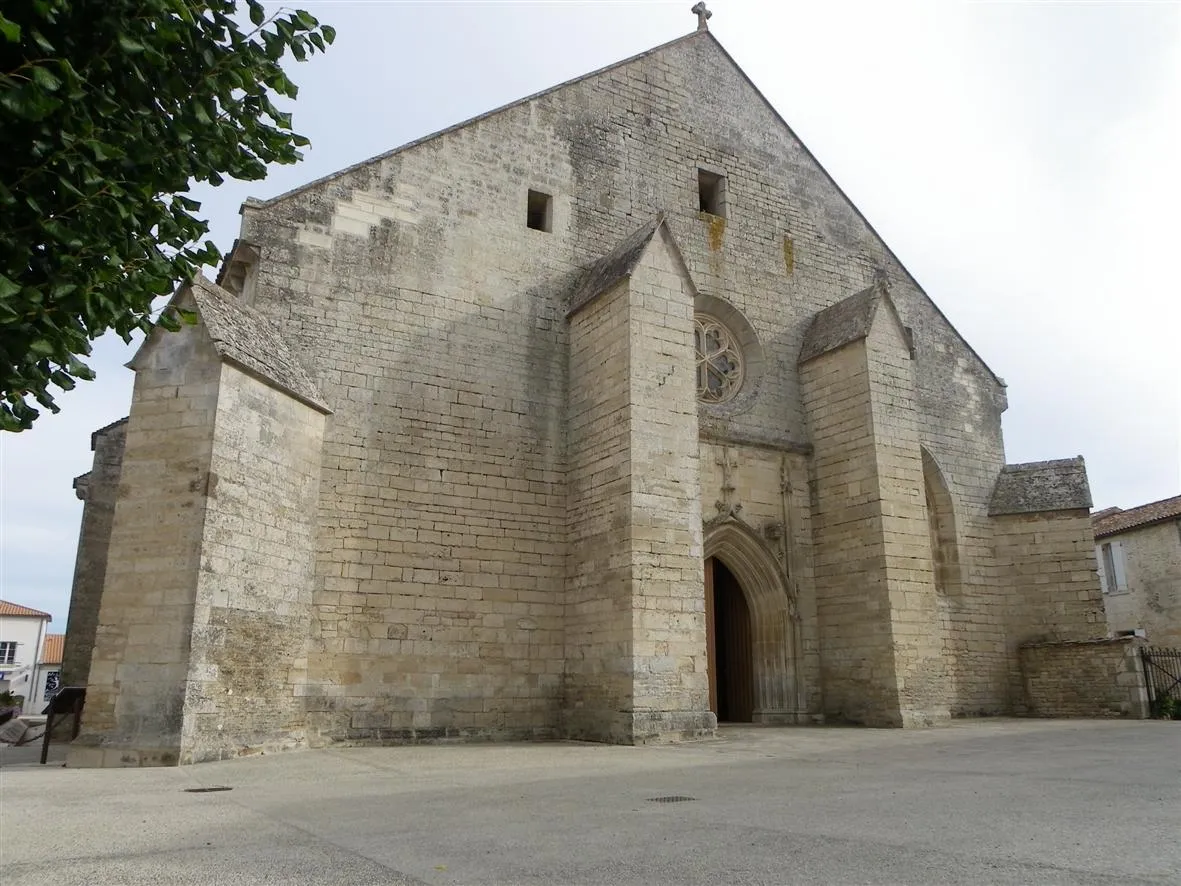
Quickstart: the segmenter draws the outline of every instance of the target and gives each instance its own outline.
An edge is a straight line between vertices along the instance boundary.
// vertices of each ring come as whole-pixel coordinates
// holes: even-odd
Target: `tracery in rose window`
[[[743,378],[743,363],[741,353],[733,335],[727,328],[714,318],[703,314],[696,314],[694,320],[694,330],[696,354],[696,376],[698,399],[708,403],[720,403],[732,398],[741,386]]]

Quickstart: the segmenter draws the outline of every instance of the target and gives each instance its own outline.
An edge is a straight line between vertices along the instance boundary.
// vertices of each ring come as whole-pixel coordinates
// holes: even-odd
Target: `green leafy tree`
[[[68,390],[94,373],[79,359],[90,353],[90,342],[111,328],[128,340],[136,330],[148,331],[155,322],[175,328],[177,317],[152,317],[152,301],[220,257],[211,241],[201,242],[209,225],[193,214],[200,205],[185,195],[192,182],[222,183],[226,177],[249,181],[264,178],[268,163],[295,163],[308,140],[292,131],[291,116],[272,104],[280,96],[293,99],[298,91],[280,66],[286,55],[301,61],[333,41],[334,31],[303,11],[280,10],[270,15],[258,0],[5,0],[0,5],[0,429],[28,429],[39,414],[35,403],[56,412],[52,387]]]

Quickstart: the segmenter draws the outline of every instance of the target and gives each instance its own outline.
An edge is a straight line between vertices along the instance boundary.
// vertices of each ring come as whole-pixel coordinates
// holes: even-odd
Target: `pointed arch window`
[[[937,593],[943,596],[957,596],[962,591],[962,574],[953,501],[948,483],[932,454],[924,447],[921,451],[929,532],[935,585]]]

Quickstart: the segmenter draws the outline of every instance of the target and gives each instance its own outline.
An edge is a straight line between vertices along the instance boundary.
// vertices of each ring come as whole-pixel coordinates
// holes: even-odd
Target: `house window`
[[[700,211],[724,218],[726,214],[726,181],[725,176],[698,168],[699,206]]]
[[[527,198],[527,226],[531,229],[546,232],[552,231],[552,206],[553,200],[551,195],[530,189]]]
[[[16,654],[17,642],[0,642],[0,665],[4,665],[13,664],[16,660]]]
[[[696,355],[698,400],[708,403],[718,403],[731,399],[741,387],[743,379],[743,363],[741,353],[734,335],[720,321],[706,314],[696,314],[694,318],[694,336]]]
[[[46,679],[43,700],[48,701],[57,693],[60,685],[60,671],[49,671],[46,675]]]
[[[1097,550],[1099,565],[1099,573],[1103,593],[1108,594],[1120,593],[1128,591],[1126,569],[1126,555],[1122,542],[1118,541],[1102,543]]]

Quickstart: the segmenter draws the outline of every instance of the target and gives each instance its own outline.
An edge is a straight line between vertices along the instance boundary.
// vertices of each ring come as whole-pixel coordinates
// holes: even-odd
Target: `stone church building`
[[[94,435],[95,469],[76,483],[85,502],[64,681],[88,686],[83,735],[71,750],[71,765],[180,764],[289,747],[457,738],[569,738],[628,743],[711,735],[719,721],[919,726],[958,716],[1026,711],[1018,647],[1032,641],[1086,640],[1104,632],[1082,459],[1006,466],[1001,431],[1006,387],[949,322],[707,28],[275,197],[243,205],[241,235],[217,278],[185,285],[174,299],[200,320],[150,337],[130,363],[136,374],[130,417]]]

